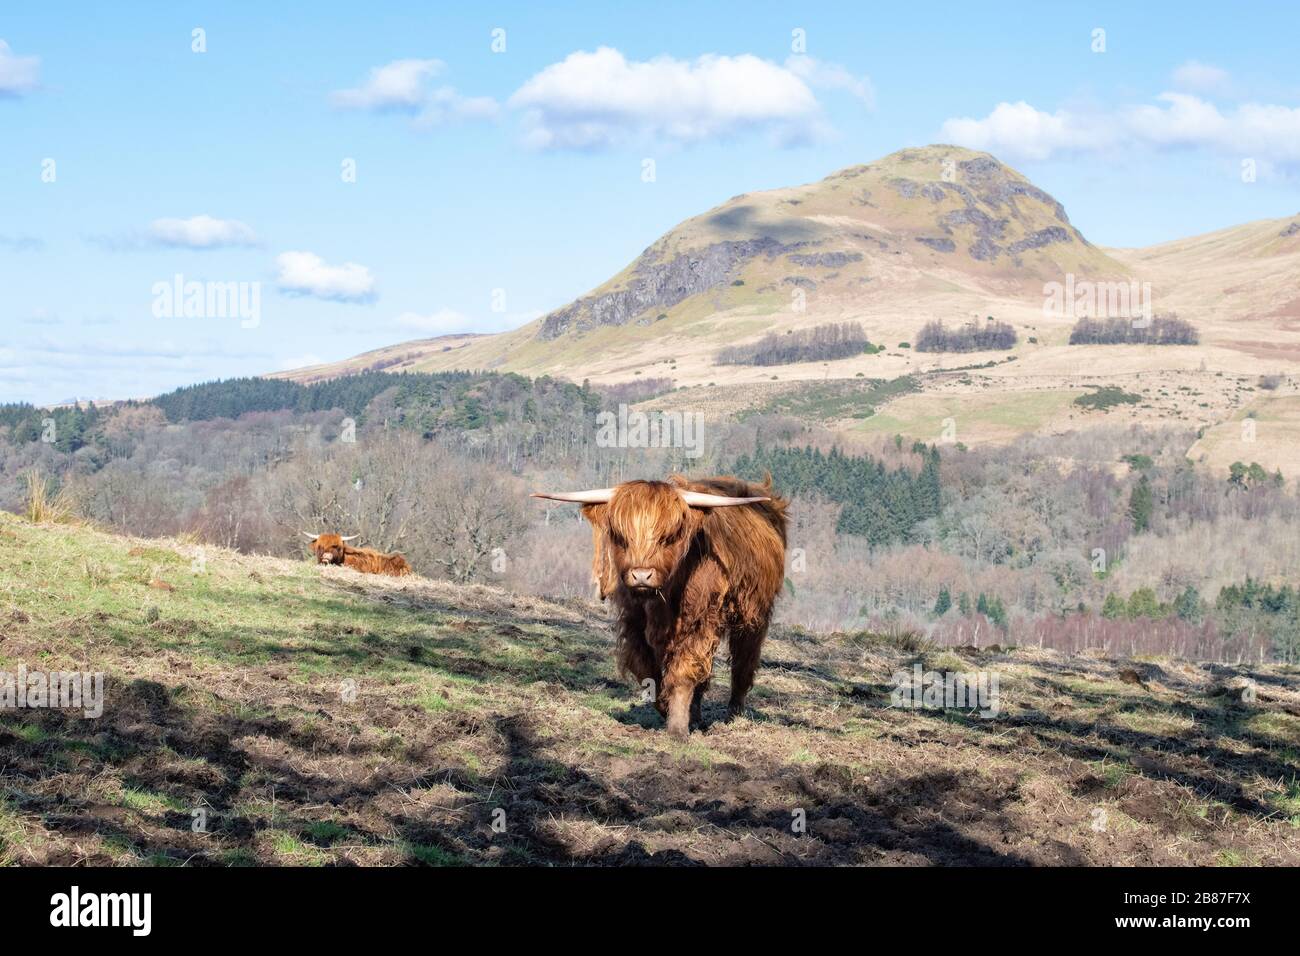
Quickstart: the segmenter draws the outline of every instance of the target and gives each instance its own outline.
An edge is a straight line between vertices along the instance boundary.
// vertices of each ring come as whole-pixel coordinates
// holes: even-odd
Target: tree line
[[[1018,336],[1013,327],[1004,322],[998,321],[989,316],[984,324],[975,321],[950,329],[937,319],[927,323],[916,336],[915,349],[921,352],[964,352],[994,350],[1009,350],[1016,344]]]
[[[786,331],[784,335],[769,333],[755,343],[730,346],[719,351],[715,358],[716,364],[770,366],[812,361],[828,361],[850,357],[877,350],[870,342],[861,324],[856,322],[822,324],[808,329]]]
[[[1199,336],[1194,326],[1172,314],[1155,316],[1146,325],[1137,325],[1133,319],[1124,317],[1100,318],[1083,317],[1077,321],[1070,334],[1069,344],[1140,344],[1163,345],[1196,345],[1199,341]]]
[[[911,450],[922,459],[919,471],[903,466],[891,469],[871,455],[849,455],[833,447],[828,454],[811,447],[761,447],[736,459],[731,470],[738,476],[757,481],[770,472],[776,489],[784,496],[819,495],[842,506],[835,529],[838,533],[861,536],[874,546],[907,540],[918,523],[937,516],[941,509],[940,454],[936,447],[915,443]]]

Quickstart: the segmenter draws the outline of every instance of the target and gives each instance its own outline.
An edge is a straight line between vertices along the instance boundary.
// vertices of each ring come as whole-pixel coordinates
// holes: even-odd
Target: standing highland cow
[[[657,706],[673,736],[687,736],[691,722],[700,722],[702,698],[711,678],[714,655],[725,633],[731,660],[730,715],[740,715],[753,682],[774,602],[783,584],[787,501],[773,494],[770,477],[761,487],[729,476],[691,481],[675,474],[667,481],[629,481],[612,488],[558,494],[536,493],[532,497],[579,503],[594,532],[593,572],[602,598],[610,597],[619,614],[617,655],[620,670],[640,682],[653,679]]]

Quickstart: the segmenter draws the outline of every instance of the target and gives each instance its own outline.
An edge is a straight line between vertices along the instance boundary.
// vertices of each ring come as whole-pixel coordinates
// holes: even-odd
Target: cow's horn
[[[350,536],[341,536],[340,539],[341,541],[346,542],[353,540],[361,536],[359,534],[355,534]]]
[[[614,492],[614,488],[606,488],[602,489],[592,489],[578,492],[550,493],[533,492],[529,497],[585,504],[600,504],[609,502]]]
[[[299,532],[312,541],[316,540],[319,536],[318,534],[314,534],[303,531]]]
[[[688,506],[708,508],[741,505],[772,500],[768,497],[729,497],[679,489],[679,493]]]

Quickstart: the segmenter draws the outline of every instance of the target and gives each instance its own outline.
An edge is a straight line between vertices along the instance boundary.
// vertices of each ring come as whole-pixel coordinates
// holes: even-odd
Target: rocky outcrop
[[[794,248],[769,237],[719,242],[662,263],[657,250],[647,252],[637,263],[628,287],[600,295],[586,297],[550,314],[544,320],[537,336],[543,340],[552,340],[571,330],[580,331],[607,325],[626,325],[649,309],[665,310],[695,294],[730,283],[734,275],[745,262],[761,254],[770,259]]]
[[[902,198],[909,199],[919,196],[926,198],[935,203],[941,202],[945,197],[945,191],[941,184],[935,183],[918,183],[912,180],[904,178],[895,178],[888,181],[888,185],[896,191]]]
[[[1048,193],[1030,184],[1009,176],[1005,167],[992,157],[979,157],[959,163],[964,180],[983,203],[996,208],[1006,205],[1018,213],[1014,201],[1017,196],[1027,196],[1053,209],[1056,218],[1065,223],[1069,221],[1063,206]]]
[[[1008,223],[1008,219],[995,219],[977,206],[972,205],[960,210],[955,210],[944,215],[939,222],[946,229],[961,226],[972,226],[978,239],[999,240],[1003,238]]]
[[[1062,227],[1050,227],[1038,230],[1019,240],[1010,244],[1007,248],[1008,253],[1015,255],[1026,250],[1039,248],[1056,243],[1072,241],[1073,237],[1069,230]]]
[[[806,254],[795,253],[787,256],[788,261],[796,265],[826,268],[840,268],[852,262],[862,261],[862,253],[837,251]]]
[[[938,224],[945,236],[917,236],[916,241],[938,251],[948,253],[956,250],[955,231],[964,228],[973,231],[973,240],[966,251],[976,261],[990,262],[1005,254],[1014,257],[1027,250],[1083,239],[1069,224],[1064,207],[1048,193],[1011,175],[1006,168],[990,157],[977,157],[959,163],[954,181],[922,182],[900,177],[889,179],[886,184],[904,199],[927,198],[936,203],[948,197],[957,198],[964,206],[940,215]],[[1063,225],[1037,229],[1007,245],[1007,231],[1012,219],[1028,225],[1035,215],[1022,207],[1021,199],[1029,199],[1046,206]]]
[[[1300,234],[1300,220],[1293,222],[1279,233],[1279,237],[1286,238],[1299,234]]]

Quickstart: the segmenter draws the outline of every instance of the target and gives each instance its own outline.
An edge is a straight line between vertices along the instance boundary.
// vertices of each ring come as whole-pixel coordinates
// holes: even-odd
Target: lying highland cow
[[[770,479],[762,486],[729,477],[690,480],[674,475],[667,481],[629,481],[612,488],[558,494],[536,493],[532,497],[579,503],[593,530],[593,571],[602,599],[609,596],[619,613],[617,654],[620,670],[641,682],[653,679],[657,706],[673,736],[687,736],[691,722],[700,722],[702,699],[711,678],[714,654],[725,634],[731,660],[730,715],[740,715],[755,676],[774,601],[783,585],[787,501],[773,494]]]
[[[359,535],[341,536],[334,534],[313,535],[302,531],[311,541],[311,548],[318,562],[324,564],[344,565],[360,572],[396,576],[412,574],[411,569],[405,558],[399,553],[386,554],[372,549],[350,547],[347,543]]]

